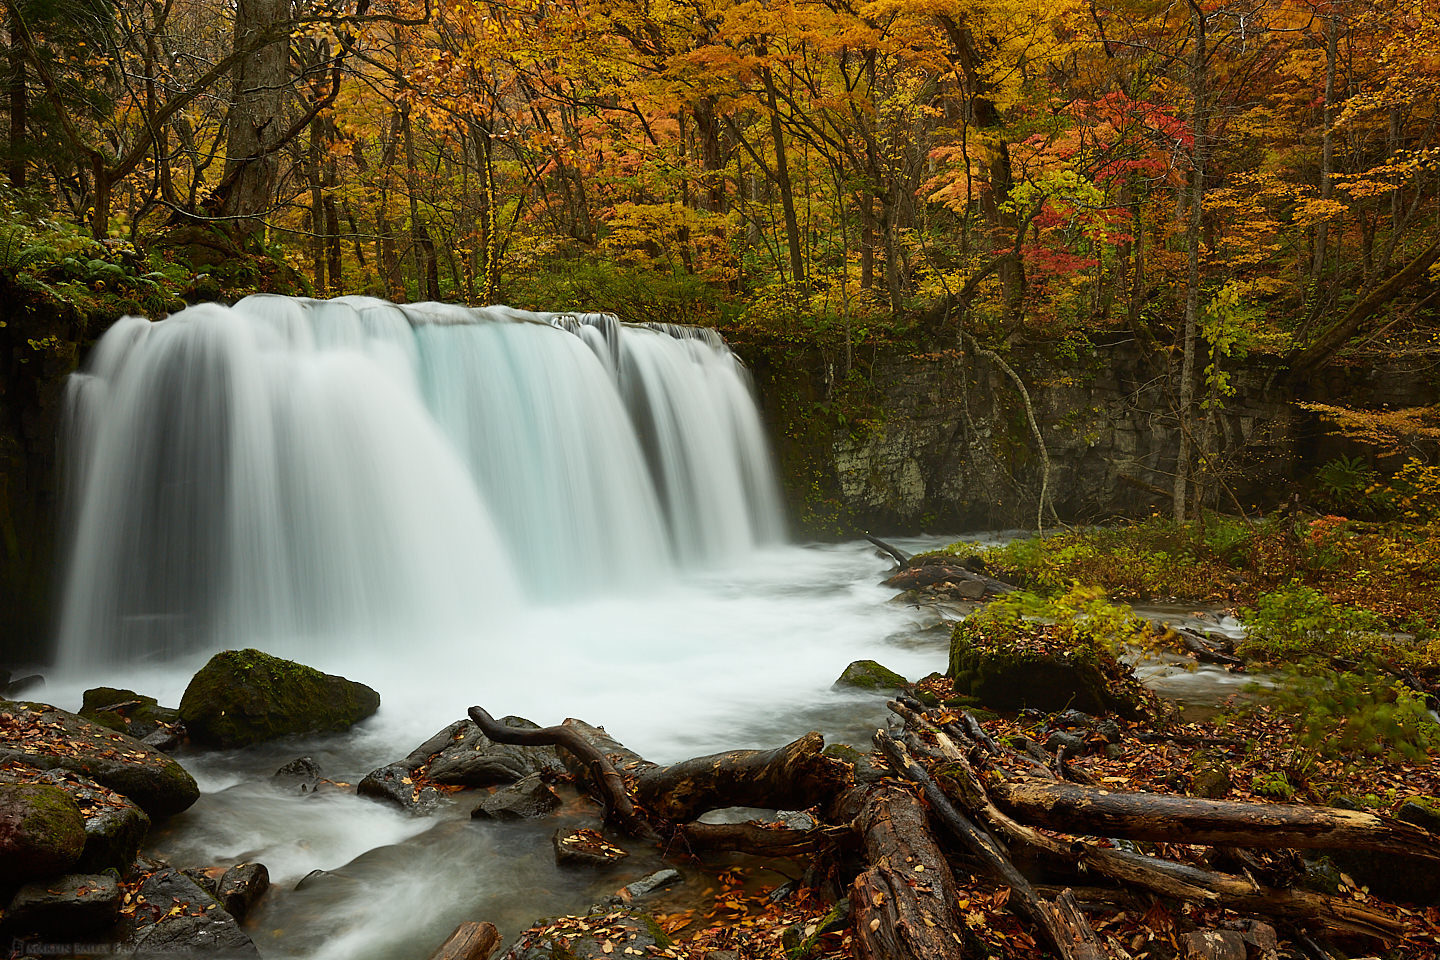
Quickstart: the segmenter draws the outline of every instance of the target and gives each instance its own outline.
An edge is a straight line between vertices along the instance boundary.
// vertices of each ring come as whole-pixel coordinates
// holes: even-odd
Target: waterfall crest
[[[533,314],[501,307],[474,309],[441,304],[398,305],[359,296],[326,301],[256,295],[232,306],[194,306],[161,321],[126,316],[101,337],[85,371],[71,378],[66,446],[69,549],[60,626],[61,661],[71,666],[172,656],[248,644],[295,656],[360,643],[483,632],[521,605],[643,586],[683,568],[724,563],[783,536],[777,487],[746,371],[714,332],[626,325],[607,315]]]

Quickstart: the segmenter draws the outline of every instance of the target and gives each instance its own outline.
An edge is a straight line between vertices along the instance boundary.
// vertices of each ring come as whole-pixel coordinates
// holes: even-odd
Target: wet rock
[[[414,815],[422,815],[432,812],[439,803],[439,793],[431,786],[417,785],[405,763],[387,765],[371,772],[357,786],[357,794],[389,804]]]
[[[635,899],[646,896],[660,889],[680,882],[684,877],[676,870],[667,868],[648,875],[623,887],[622,897],[626,899]]]
[[[1105,719],[1096,726],[1096,731],[1108,744],[1116,744],[1120,743],[1123,737],[1120,726],[1112,719]]]
[[[184,740],[183,729],[183,724],[178,724],[174,727],[161,727],[141,738],[142,743],[162,753],[171,753],[181,746]]]
[[[0,877],[12,881],[22,881],[62,873],[78,862],[85,845],[84,821],[76,802],[66,791],[54,786],[38,784],[0,784]]]
[[[561,829],[552,836],[552,842],[555,852],[556,862],[561,865],[604,866],[613,864],[628,856],[628,852],[610,843],[597,831],[586,829]]]
[[[951,640],[948,674],[954,679],[957,694],[972,696],[989,708],[1004,710],[1034,708],[1048,713],[1073,708],[1094,715],[1114,713],[1131,720],[1151,720],[1157,712],[1156,699],[1143,687],[1130,668],[1095,644],[1071,644],[1057,637],[1050,626],[1026,621],[987,627],[970,618],[956,625]]]
[[[1431,833],[1440,836],[1440,801],[1427,797],[1412,797],[1401,805],[1395,814],[1397,818],[1425,829]]]
[[[451,732],[441,748],[430,752],[413,769],[424,767],[424,775],[431,781],[442,784],[476,787],[512,783],[534,774],[564,771],[564,766],[555,748],[497,744],[487,738],[472,721],[466,719],[445,729]],[[538,729],[538,725],[519,717],[509,716],[500,719],[500,724],[517,729]],[[415,754],[426,748],[422,745],[406,762],[418,759]]]
[[[159,706],[156,699],[122,688],[96,687],[85,691],[79,716],[113,730],[141,739],[162,730],[172,734],[180,720],[179,711]]]
[[[117,920],[121,899],[121,888],[113,877],[101,874],[77,874],[65,874],[50,880],[27,883],[16,892],[4,914],[6,928],[10,933],[46,936],[91,936],[109,929]]]
[[[1064,731],[1053,731],[1046,742],[1046,748],[1053,753],[1062,747],[1071,755],[1083,754],[1088,751],[1087,743],[1082,737]]]
[[[481,819],[514,820],[537,818],[550,814],[561,806],[561,798],[537,776],[529,776],[512,785],[500,788],[493,794],[481,800],[472,813],[472,817]]]
[[[190,867],[181,869],[181,873],[189,879],[205,893],[218,902],[218,877],[212,874],[212,870],[217,870],[218,868]]]
[[[371,715],[379,708],[380,695],[366,685],[251,649],[217,653],[191,680],[181,700],[179,712],[194,743],[218,747],[242,746],[293,735],[343,731]]]
[[[133,863],[150,827],[151,820],[140,807],[124,796],[87,777],[62,769],[44,770],[13,762],[0,771],[0,783],[30,783],[50,785],[62,789],[74,799],[82,817],[85,834],[85,844],[80,858],[73,868],[77,873],[96,873],[111,867],[124,871]]]
[[[834,684],[835,687],[850,687],[863,689],[892,691],[903,688],[908,682],[903,676],[888,669],[874,660],[857,660],[848,665]]]
[[[502,955],[501,960],[551,960],[562,956],[570,960],[611,960],[627,957],[652,956],[674,943],[652,917],[635,911],[617,909],[594,913],[582,917],[565,917],[542,921],[520,935],[514,945]]]
[[[1013,592],[1015,588],[976,569],[968,558],[932,555],[916,555],[907,566],[883,582],[883,585],[902,590],[922,590],[928,593],[964,599],[977,599]]]
[[[1208,929],[1193,931],[1182,936],[1180,943],[1180,956],[1185,960],[1246,960],[1248,952],[1244,937],[1235,931]]]
[[[169,867],[162,867],[145,880],[137,894],[135,915],[139,924],[119,951],[120,955],[148,960],[179,956],[202,956],[209,954],[233,958],[259,957],[259,953],[234,917],[224,909],[214,897],[183,872]]]
[[[304,794],[314,792],[323,778],[320,766],[312,757],[298,757],[277,769],[270,779],[279,788]]]
[[[218,883],[217,898],[224,909],[238,920],[243,921],[270,886],[268,869],[261,863],[242,863],[234,866],[225,872]]]
[[[175,760],[133,738],[45,704],[5,701],[0,702],[0,763],[13,760],[44,770],[63,769],[78,773],[133,800],[152,818],[173,815],[193,805],[200,792],[192,777]]]

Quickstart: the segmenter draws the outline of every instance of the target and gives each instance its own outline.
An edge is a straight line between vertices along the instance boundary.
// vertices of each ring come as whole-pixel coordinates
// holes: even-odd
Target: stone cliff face
[[[953,354],[918,356],[882,351],[857,366],[863,375],[837,386],[823,357],[777,363],[760,354],[753,359],[757,385],[775,434],[794,517],[809,536],[838,536],[864,531],[947,530],[1035,526],[1042,465],[1020,395],[1010,380],[988,360]],[[1148,363],[1131,341],[1095,342],[1078,355],[1021,370],[1051,460],[1050,496],[1060,520],[1089,521],[1167,511],[1180,438],[1169,378]],[[1218,508],[1273,506],[1326,460],[1351,450],[1312,415],[1290,403],[1291,394],[1271,384],[1273,369],[1258,363],[1233,374],[1236,391],[1213,421]],[[1401,406],[1436,402],[1440,385],[1434,372],[1395,370],[1341,370],[1308,387],[1307,396],[1329,402]]]
[[[51,592],[57,575],[55,532],[58,521],[58,451],[65,378],[74,369],[86,321],[79,311],[17,284],[7,275],[0,277],[0,665],[27,662],[41,655],[49,626]]]

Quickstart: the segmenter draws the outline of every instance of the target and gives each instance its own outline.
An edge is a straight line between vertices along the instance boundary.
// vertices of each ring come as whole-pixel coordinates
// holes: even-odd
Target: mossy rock
[[[0,701],[0,761],[15,760],[42,770],[68,770],[88,778],[132,800],[152,818],[169,816],[189,808],[199,798],[199,789],[191,775],[174,760],[138,740],[49,705],[39,703]]]
[[[156,699],[125,688],[96,687],[85,691],[79,716],[113,730],[140,738],[152,733],[161,725],[173,725],[180,720],[178,710],[159,706]]]
[[[74,799],[59,787],[40,784],[0,784],[0,876],[6,881],[21,881],[63,873],[79,860],[85,845],[86,837],[82,815]]]
[[[989,708],[1008,711],[1029,708],[1050,712],[1071,708],[1095,715],[1116,714],[1130,720],[1150,721],[1160,714],[1156,698],[1138,680],[1131,669],[1095,643],[1084,639],[1066,643],[1052,626],[1035,622],[983,624],[971,617],[956,626],[952,636],[947,674],[955,681],[956,695],[973,697]]]
[[[193,677],[182,698],[179,713],[194,743],[217,747],[238,747],[294,735],[343,731],[375,713],[381,701],[377,692],[365,685],[252,649],[219,652]]]
[[[908,682],[906,678],[873,660],[858,660],[850,663],[833,685],[837,687],[850,687],[873,690],[897,690],[906,686]]]

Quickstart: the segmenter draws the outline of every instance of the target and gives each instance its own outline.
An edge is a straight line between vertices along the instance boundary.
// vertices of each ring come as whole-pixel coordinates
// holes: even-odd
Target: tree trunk
[[[774,170],[783,210],[789,255],[790,279],[797,287],[805,283],[805,264],[792,184],[789,171],[785,140],[777,102],[776,89],[770,68],[763,68],[762,73],[766,91],[770,118],[770,127],[776,155]]]
[[[226,185],[217,215],[239,219],[232,222],[231,229],[238,237],[250,237],[264,228],[260,218],[272,205],[279,169],[279,158],[274,149],[278,128],[284,127],[285,95],[289,85],[289,41],[266,43],[237,62],[227,126],[226,163],[222,182]],[[242,50],[258,46],[261,36],[291,16],[291,0],[237,0],[233,49]]]
[[[965,928],[957,904],[960,899],[947,861],[929,832],[925,810],[918,798],[899,785],[885,783],[869,789],[852,790],[852,803],[859,806],[856,824],[864,839],[869,868],[855,878],[850,895],[854,925],[854,957],[858,960],[964,960],[966,953],[958,932]]]
[[[11,0],[7,12],[7,21],[10,37],[8,57],[9,129],[9,155],[7,159],[7,177],[12,187],[20,189],[26,185],[26,165],[23,150],[27,140],[28,94],[25,54],[19,38],[20,30],[17,5],[21,0]]]
[[[1205,170],[1208,129],[1208,110],[1206,102],[1207,62],[1206,22],[1204,12],[1195,0],[1190,0],[1194,48],[1191,62],[1193,147],[1189,205],[1189,220],[1186,232],[1187,262],[1187,277],[1182,340],[1182,360],[1178,390],[1177,417],[1179,433],[1179,448],[1173,486],[1173,516],[1177,523],[1186,522],[1193,446],[1190,425],[1194,398],[1196,356],[1199,334],[1200,273],[1199,268],[1205,189]]]

